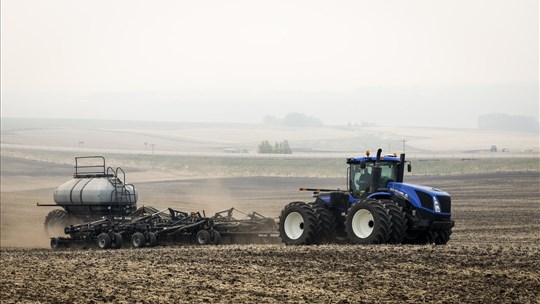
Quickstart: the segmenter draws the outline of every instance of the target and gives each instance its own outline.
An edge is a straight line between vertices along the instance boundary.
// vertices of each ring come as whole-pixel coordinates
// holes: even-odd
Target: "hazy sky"
[[[477,115],[493,112],[539,116],[539,9],[537,0],[504,1],[482,0],[452,1],[185,1],[50,1],[2,0],[1,5],[1,53],[2,116],[21,117],[91,118],[235,122],[260,122],[265,114],[280,116],[296,110],[317,117],[330,124],[367,121],[390,124],[476,127]]]

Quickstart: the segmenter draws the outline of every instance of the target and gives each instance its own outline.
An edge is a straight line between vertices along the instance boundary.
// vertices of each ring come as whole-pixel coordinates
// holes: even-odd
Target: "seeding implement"
[[[449,194],[436,188],[403,183],[405,168],[410,172],[412,166],[405,159],[405,154],[381,156],[380,148],[376,157],[370,156],[369,151],[362,157],[346,159],[349,166],[347,173],[347,190],[318,189],[300,188],[304,191],[313,191],[315,200],[310,203],[296,201],[284,206],[278,221],[255,212],[245,213],[233,208],[218,213],[208,218],[204,212],[185,212],[169,208],[160,210],[150,207],[137,208],[137,192],[134,186],[125,182],[125,172],[120,168],[105,167],[105,160],[102,156],[80,157],[75,158],[75,177],[61,186],[54,193],[55,204],[37,204],[41,206],[61,206],[63,210],[57,209],[48,213],[45,222],[45,230],[50,233],[60,226],[69,237],[51,237],[51,245],[53,249],[78,245],[85,247],[96,246],[101,249],[122,247],[127,244],[135,248],[160,244],[187,242],[200,245],[251,242],[273,242],[279,238],[287,245],[304,245],[329,243],[376,244],[388,243],[431,244],[445,244],[449,241],[454,223],[451,218],[451,198]],[[87,160],[99,161],[98,164],[80,164]]]
[[[254,212],[248,214],[233,208],[217,213],[210,218],[199,212],[186,212],[169,208],[161,210],[146,206],[137,209],[136,203],[138,195],[134,185],[125,183],[125,172],[120,168],[113,169],[105,166],[105,159],[101,156],[76,157],[74,178],[56,189],[54,195],[55,204],[38,204],[38,206],[59,206],[63,208],[50,211],[45,220],[45,230],[51,235],[61,229],[67,236],[51,238],[51,247],[55,249],[74,246],[88,247],[95,246],[102,249],[117,248],[127,245],[136,248],[171,243],[191,243],[201,245],[218,244],[223,241],[232,243],[243,242],[270,242],[279,239],[276,220]],[[236,214],[243,214],[242,218],[235,217]]]

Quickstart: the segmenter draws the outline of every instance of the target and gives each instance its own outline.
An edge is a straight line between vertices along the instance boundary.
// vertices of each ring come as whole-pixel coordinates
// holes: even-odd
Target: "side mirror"
[[[407,166],[407,171],[410,172],[411,172],[412,168],[411,164],[409,162]]]
[[[360,163],[360,167],[361,169],[365,169],[366,167],[366,162],[365,161],[361,161]]]

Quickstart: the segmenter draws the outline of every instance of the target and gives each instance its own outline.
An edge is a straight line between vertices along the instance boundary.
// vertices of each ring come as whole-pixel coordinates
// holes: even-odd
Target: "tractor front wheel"
[[[381,202],[373,199],[366,199],[356,203],[348,210],[346,217],[346,229],[349,240],[354,244],[378,244],[385,243],[389,237],[390,229],[390,218],[386,209]]]
[[[433,240],[436,246],[437,245],[446,245],[450,239],[450,235],[452,234],[452,230],[450,229],[446,229],[442,230],[439,230],[435,231]]]
[[[400,244],[403,240],[407,227],[407,220],[404,212],[403,212],[401,207],[397,205],[394,201],[390,200],[381,200],[384,206],[388,211],[390,218],[389,237],[386,243],[393,244]]]
[[[403,240],[402,243],[405,244],[421,245],[432,244],[434,241],[435,236],[435,232],[433,231],[428,230],[426,231],[407,231]]]

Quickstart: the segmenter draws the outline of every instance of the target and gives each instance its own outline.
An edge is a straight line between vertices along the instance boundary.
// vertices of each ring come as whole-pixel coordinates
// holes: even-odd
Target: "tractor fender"
[[[391,193],[387,192],[376,192],[371,194],[366,198],[379,200],[382,199],[391,199],[393,195]]]

